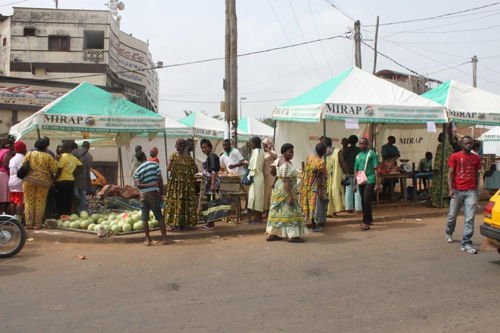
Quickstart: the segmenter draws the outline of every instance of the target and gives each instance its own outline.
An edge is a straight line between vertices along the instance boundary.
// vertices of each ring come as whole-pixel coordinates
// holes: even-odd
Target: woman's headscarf
[[[25,143],[21,141],[17,141],[16,143],[15,141],[14,148],[15,152],[19,154],[23,154],[26,150],[26,145]]]
[[[263,140],[263,144],[267,146],[272,150],[274,149],[274,145],[272,141],[269,137],[267,137]]]

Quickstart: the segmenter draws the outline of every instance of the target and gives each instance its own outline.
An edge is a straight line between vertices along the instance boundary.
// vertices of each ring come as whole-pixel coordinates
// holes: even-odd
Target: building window
[[[51,51],[69,51],[70,49],[70,36],[49,36],[48,43],[48,50]]]
[[[32,27],[25,27],[23,32],[23,36],[36,36],[36,28]]]
[[[83,49],[104,49],[104,31],[84,31],[84,36]]]
[[[3,38],[3,46],[7,46],[7,38]]]

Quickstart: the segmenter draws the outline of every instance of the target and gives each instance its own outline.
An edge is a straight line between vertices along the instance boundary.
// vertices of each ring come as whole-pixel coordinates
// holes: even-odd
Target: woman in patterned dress
[[[306,160],[306,164],[302,179],[301,200],[301,204],[305,220],[311,219],[311,231],[316,232],[321,232],[326,220],[326,212],[328,200],[327,186],[328,184],[328,173],[326,169],[326,163],[323,158],[326,153],[326,144],[320,143],[316,145],[315,153],[309,155]]]
[[[170,156],[166,170],[170,171],[170,176],[167,185],[166,197],[164,211],[164,217],[166,222],[172,226],[170,231],[177,232],[187,228],[196,226],[197,218],[195,203],[196,198],[195,191],[195,182],[194,178],[195,168],[195,162],[186,150],[187,144],[185,140],[181,139],[176,141],[176,151]]]
[[[272,193],[266,232],[270,235],[265,240],[272,241],[282,240],[282,237],[287,237],[289,242],[294,243],[301,243],[305,241],[300,236],[308,233],[297,198],[297,171],[292,165],[291,160],[294,154],[294,148],[292,144],[287,143],[282,146],[281,151],[283,156],[279,158],[276,167],[276,181]]]

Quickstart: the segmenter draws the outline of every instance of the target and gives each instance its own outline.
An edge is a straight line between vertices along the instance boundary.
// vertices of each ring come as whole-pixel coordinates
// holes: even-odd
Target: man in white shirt
[[[220,158],[220,165],[226,167],[227,171],[229,171],[239,175],[239,176],[243,176],[245,174],[245,170],[243,166],[246,162],[239,150],[231,147],[230,139],[223,140],[223,148],[225,152],[223,154]]]

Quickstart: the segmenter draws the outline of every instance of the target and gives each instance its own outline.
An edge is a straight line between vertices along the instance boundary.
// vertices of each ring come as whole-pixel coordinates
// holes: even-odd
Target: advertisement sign
[[[18,105],[37,106],[42,107],[47,105],[68,92],[72,88],[57,88],[38,85],[21,85],[18,83],[8,83],[2,82],[0,85],[0,104]]]
[[[164,132],[164,123],[165,121],[163,117],[124,117],[102,116],[76,115],[71,115],[49,114],[40,113],[37,117],[37,125],[43,130],[77,131],[111,133],[115,132],[126,133]]]
[[[301,122],[316,123],[320,122],[321,110],[321,104],[316,106],[312,106],[290,107],[277,107],[273,110],[272,117],[274,120],[289,121]]]
[[[448,109],[447,111],[449,119],[459,123],[474,124],[478,124],[496,126],[500,125],[500,113],[491,113],[473,112],[457,111]]]
[[[443,108],[437,107],[411,107],[389,106],[356,105],[352,104],[341,104],[325,103],[322,109],[324,119],[337,120],[343,120],[351,118],[356,118],[360,122],[391,123],[420,123],[424,124],[428,122],[443,123],[447,122],[445,113]]]

